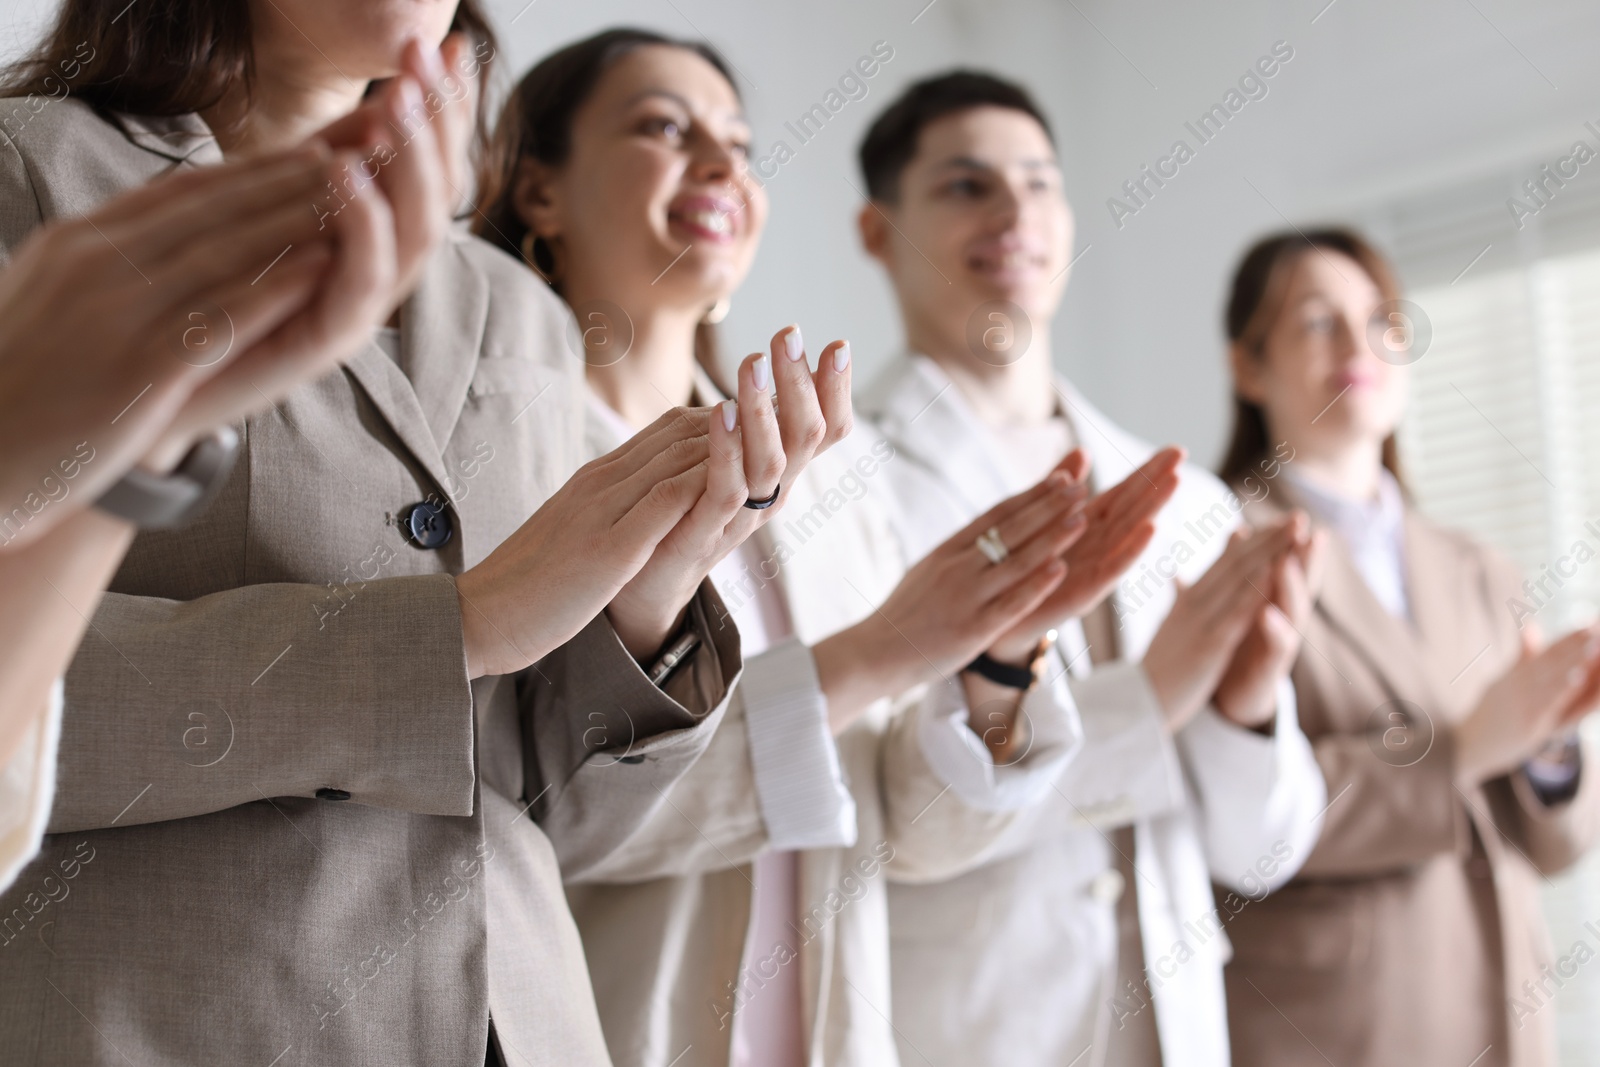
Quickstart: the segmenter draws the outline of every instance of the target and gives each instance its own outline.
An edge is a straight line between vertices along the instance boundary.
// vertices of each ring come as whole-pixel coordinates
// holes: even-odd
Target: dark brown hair
[[[1283,294],[1295,264],[1304,256],[1323,249],[1346,255],[1366,272],[1385,301],[1399,299],[1399,287],[1389,263],[1373,245],[1356,232],[1335,226],[1303,232],[1278,232],[1259,240],[1248,250],[1235,271],[1225,313],[1225,328],[1229,342],[1251,359],[1263,358],[1266,338],[1282,310]],[[1218,474],[1226,482],[1235,485],[1254,472],[1257,464],[1269,458],[1272,448],[1265,416],[1260,406],[1243,398],[1235,387],[1233,398],[1234,419],[1230,440]],[[1394,434],[1383,441],[1381,462],[1404,488],[1405,484]]]
[[[575,115],[591,96],[603,76],[618,60],[644,46],[665,46],[686,50],[709,62],[732,87],[736,97],[741,96],[728,64],[712,46],[702,41],[677,39],[635,28],[615,28],[581,40],[551,54],[527,72],[513,90],[498,119],[477,183],[481,201],[473,232],[527,263],[543,277],[551,277],[555,265],[543,240],[533,242],[533,259],[525,259],[521,246],[530,230],[513,203],[518,172],[523,159],[532,159],[555,169],[564,165],[570,156]],[[724,392],[715,327],[703,322],[697,327],[694,344],[696,360]]]
[[[916,152],[921,132],[928,125],[949,114],[983,106],[993,106],[1020,111],[1037,121],[1053,145],[1054,137],[1047,119],[1029,92],[1021,86],[982,71],[957,70],[918,81],[907,88],[873,121],[858,150],[858,160],[869,197],[888,203],[898,200],[900,176]]]
[[[7,95],[35,94],[77,97],[101,112],[164,117],[200,111],[217,104],[241,80],[248,94],[254,80],[253,40],[247,0],[141,0],[136,10],[112,17],[108,13],[119,4],[84,0],[65,0],[41,44],[0,73],[0,93]],[[487,82],[499,44],[478,0],[459,0],[450,31],[463,32],[475,43],[481,84]],[[480,157],[488,139],[486,93],[480,93],[476,142]]]

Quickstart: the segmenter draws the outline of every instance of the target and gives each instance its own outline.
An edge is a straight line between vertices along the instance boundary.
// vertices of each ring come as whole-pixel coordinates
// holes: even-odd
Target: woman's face
[[[556,172],[527,163],[517,190],[517,207],[525,222],[555,247],[565,290],[576,299],[605,298],[633,311],[659,305],[704,310],[734,290],[748,273],[769,206],[763,188],[749,180],[747,165],[750,130],[734,88],[708,61],[688,50],[670,46],[644,46],[616,60],[575,115],[568,161]]]
[[[1266,337],[1261,356],[1235,358],[1240,394],[1263,407],[1271,434],[1316,449],[1335,451],[1350,444],[1380,442],[1394,431],[1404,409],[1408,369],[1378,356],[1370,332],[1387,328],[1375,318],[1384,296],[1358,262],[1341,253],[1321,248],[1300,254],[1291,267],[1282,306]]]
[[[437,46],[446,37],[460,0],[251,0],[250,11],[257,54],[286,56],[303,53],[306,65],[331,64],[337,73],[357,83],[395,75],[404,44],[414,37],[426,45]]]

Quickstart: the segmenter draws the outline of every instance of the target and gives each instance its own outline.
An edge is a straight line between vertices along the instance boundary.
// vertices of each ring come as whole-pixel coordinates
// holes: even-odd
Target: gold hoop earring
[[[726,318],[731,309],[731,297],[725,295],[707,310],[701,321],[707,325],[718,325]]]

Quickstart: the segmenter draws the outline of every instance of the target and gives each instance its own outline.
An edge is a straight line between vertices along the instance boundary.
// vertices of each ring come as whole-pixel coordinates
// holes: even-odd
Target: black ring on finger
[[[753,498],[749,498],[744,502],[743,507],[758,511],[768,509],[776,502],[781,491],[781,481],[769,497],[762,500],[757,500]]]

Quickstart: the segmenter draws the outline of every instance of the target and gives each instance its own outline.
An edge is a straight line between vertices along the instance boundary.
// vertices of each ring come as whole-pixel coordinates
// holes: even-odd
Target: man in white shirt
[[[1293,875],[1313,845],[1327,795],[1297,718],[1286,674],[1299,649],[1296,621],[1310,608],[1307,578],[1319,551],[1303,515],[1249,536],[1236,531],[1242,504],[1205,470],[1185,465],[1179,490],[1159,516],[1151,545],[1101,610],[1062,629],[1053,670],[1068,672],[1084,724],[1085,747],[1032,814],[975,870],[949,881],[891,886],[893,1012],[905,1063],[1039,1065],[1168,1063],[1225,1067],[1229,1060],[1221,969],[1227,957],[1226,918]],[[1052,369],[1050,327],[1067,278],[1073,226],[1047,122],[1024,90],[987,75],[960,71],[916,83],[873,124],[860,151],[870,201],[859,215],[864,246],[887,270],[899,301],[907,346],[857,405],[902,457],[892,474],[903,539],[913,557],[1080,446],[1094,454],[1094,483],[1101,490],[1131,474],[1154,450],[1107,420]],[[1212,879],[1230,890],[1215,899]]]

